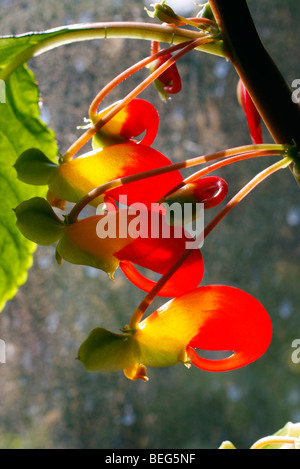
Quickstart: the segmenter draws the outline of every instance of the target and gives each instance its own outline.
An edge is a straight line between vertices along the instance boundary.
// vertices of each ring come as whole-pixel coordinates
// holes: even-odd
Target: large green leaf
[[[14,296],[17,290],[26,280],[28,270],[32,264],[32,260],[35,244],[25,239],[16,226],[16,219],[13,209],[23,201],[35,196],[45,196],[46,188],[28,185],[19,181],[13,166],[16,160],[21,153],[31,147],[40,148],[51,160],[55,159],[57,152],[54,133],[39,119],[39,108],[38,104],[39,98],[38,90],[33,73],[23,64],[15,70],[6,81],[6,102],[0,104],[0,250],[1,254],[0,261],[0,312],[4,307],[6,302]],[[4,53],[3,59],[8,56]]]

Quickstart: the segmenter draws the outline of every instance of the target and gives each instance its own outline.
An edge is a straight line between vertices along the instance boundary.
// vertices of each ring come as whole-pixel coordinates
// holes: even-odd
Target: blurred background
[[[213,374],[180,366],[164,369],[148,369],[150,382],[130,382],[121,374],[89,374],[75,358],[79,346],[95,326],[117,331],[127,323],[132,313],[144,296],[118,272],[114,283],[102,272],[65,263],[59,268],[54,260],[54,248],[38,247],[26,283],[0,315],[0,336],[6,343],[6,364],[0,364],[0,449],[13,448],[186,449],[217,448],[223,440],[230,440],[239,448],[248,448],[256,439],[279,430],[287,421],[300,422],[300,364],[292,364],[292,341],[300,338],[300,243],[299,234],[300,218],[299,189],[289,171],[281,171],[265,182],[225,219],[206,240],[203,250],[205,269],[203,284],[225,284],[244,289],[263,303],[273,320],[274,334],[271,346],[261,359],[243,369],[222,374]],[[236,99],[237,76],[231,65],[223,59],[195,51],[177,63],[183,82],[183,90],[166,104],[161,103],[154,87],[141,95],[156,105],[160,115],[160,130],[153,146],[174,161],[250,143],[247,125]],[[43,102],[41,117],[56,133],[60,151],[64,152],[80,133],[76,128],[88,114],[89,104],[99,90],[117,74],[149,53],[149,42],[114,39],[93,41],[61,47],[30,61],[29,65],[36,75]],[[149,21],[142,0],[63,0],[0,0],[1,35],[37,31],[73,23],[126,20]],[[298,60],[300,7],[299,0],[249,0],[249,6],[263,41],[289,84],[300,75],[300,65]],[[238,163],[217,173],[228,181],[231,196],[268,163],[266,159]],[[148,74],[143,71],[116,88],[105,104],[114,103]],[[191,17],[197,10],[192,0],[168,2],[181,14]],[[273,142],[265,129],[265,142]],[[163,299],[155,301],[154,306],[164,303]],[[206,220],[217,213],[212,210]]]

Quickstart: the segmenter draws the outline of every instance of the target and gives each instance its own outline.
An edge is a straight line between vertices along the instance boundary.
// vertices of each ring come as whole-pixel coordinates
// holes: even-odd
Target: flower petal
[[[182,227],[175,227],[168,224],[164,215],[155,211],[144,211],[139,212],[139,219],[140,223],[143,227],[139,226],[139,236],[132,243],[128,244],[114,255],[121,260],[120,267],[123,272],[131,282],[144,291],[149,292],[154,286],[156,282],[147,278],[138,271],[133,264],[140,266],[162,275],[168,271],[184,253],[193,239]],[[172,297],[181,295],[196,288],[202,280],[204,270],[203,259],[200,250],[195,247],[187,259],[166,283],[159,292],[157,296]]]
[[[259,144],[263,143],[261,124],[261,117],[248,92],[244,84],[240,78],[237,89],[238,98],[239,102],[244,111],[246,116],[251,137],[254,144]]]
[[[174,63],[157,78],[154,82],[154,84],[157,89],[162,100],[165,101],[168,99],[168,94],[176,94],[180,92],[182,88],[182,84],[180,76],[177,67],[176,63]],[[154,71],[170,59],[173,56],[170,54],[166,54],[154,61],[153,61],[149,67],[151,73]]]
[[[102,150],[94,151],[60,165],[56,168],[56,172],[49,184],[49,191],[60,199],[72,202],[76,202],[93,189],[113,180],[152,169],[170,165],[171,161],[162,154],[150,147],[132,142],[109,146]],[[131,205],[135,202],[142,202],[149,207],[168,191],[182,180],[181,174],[177,170],[164,175],[155,176],[125,185],[110,191],[108,195],[118,201],[121,195],[127,196],[127,204]],[[97,206],[104,201],[102,196],[92,202],[92,206]]]
[[[103,215],[97,215],[80,220],[75,223],[66,226],[63,235],[58,244],[56,249],[59,256],[68,262],[79,265],[86,265],[105,271],[112,279],[114,273],[119,265],[119,261],[114,254],[133,241],[125,232],[125,237],[120,237],[119,234],[122,223],[127,227],[127,217],[122,220],[122,215],[125,215],[124,211],[111,211]]]
[[[224,286],[209,286],[199,288],[180,297],[175,298],[164,305],[140,323],[135,339],[139,342],[141,353],[140,362],[146,365],[159,367],[188,361],[200,368],[210,371],[226,371],[244,366],[259,358],[267,349],[270,343],[272,335],[272,328],[271,321],[264,307],[254,298],[248,294],[235,288]],[[230,351],[234,353],[231,357],[219,360],[204,359],[196,354],[194,348],[205,350]]]
[[[69,225],[63,226],[63,232],[57,247],[57,257],[74,264],[86,265],[103,270],[112,278],[119,265],[129,280],[138,287],[148,292],[156,283],[139,274],[132,263],[160,274],[165,274],[185,251],[187,242],[191,242],[191,237],[181,228],[176,228],[165,225],[164,236],[154,231],[151,225],[152,213],[144,210],[142,217],[131,213],[130,210],[123,209],[118,211],[112,210],[105,214],[86,218]],[[189,257],[165,285],[158,295],[172,297],[178,294],[182,294],[198,286],[202,278],[204,269],[202,256],[199,249],[194,249]],[[164,220],[160,214],[160,228]],[[156,211],[153,225],[158,220]],[[135,229],[141,224],[140,230]]]
[[[164,202],[170,205],[174,203],[180,203],[181,205],[191,203],[189,204],[204,203],[204,209],[213,208],[222,202],[228,194],[228,187],[226,181],[219,177],[210,176],[198,179],[193,182],[185,184],[184,186],[164,199]]]
[[[156,110],[152,104],[144,100],[136,98],[124,107],[107,123],[100,130],[93,139],[93,149],[102,148],[108,145],[124,142],[137,137],[146,131],[146,132],[140,143],[149,147],[153,142],[157,134],[159,123],[159,117]],[[116,103],[107,109],[106,109],[98,114],[97,117],[100,118],[106,114]]]

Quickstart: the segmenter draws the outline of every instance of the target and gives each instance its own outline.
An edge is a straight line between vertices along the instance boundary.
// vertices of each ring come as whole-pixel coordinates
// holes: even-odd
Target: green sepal
[[[164,87],[165,85],[158,79],[157,79],[153,82],[155,87],[162,102],[167,102],[169,99],[168,93],[165,91]]]
[[[16,169],[18,178],[19,180],[28,184],[37,185],[46,185],[50,182],[54,175],[56,169],[58,165],[50,160],[40,149],[32,148],[22,153],[15,163],[14,168]]]
[[[153,5],[154,10],[153,12],[149,11],[145,6],[145,9],[147,13],[151,18],[155,18],[156,17],[161,21],[164,23],[170,23],[175,25],[179,25],[181,21],[181,19],[174,11],[171,7],[165,4],[166,0],[162,0],[160,4],[159,3],[151,4],[152,7]]]
[[[134,339],[132,333],[120,334],[116,334],[102,328],[97,328],[91,331],[87,339],[83,342],[78,351],[77,359],[82,362],[82,363],[89,372],[109,372],[122,370],[131,366],[138,362],[139,352],[139,347],[137,343]]]
[[[36,197],[23,202],[14,210],[17,218],[16,225],[24,236],[28,239],[40,245],[51,245],[58,241],[62,235],[65,227],[64,223],[59,219],[48,202],[44,198]]]
[[[210,4],[209,2],[201,6],[203,7],[197,15],[198,16],[196,17],[209,19],[215,21],[215,17]]]

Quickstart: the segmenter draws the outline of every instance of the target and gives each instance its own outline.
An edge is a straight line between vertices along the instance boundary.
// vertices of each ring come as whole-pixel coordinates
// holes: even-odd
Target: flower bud
[[[224,179],[217,177],[204,177],[206,178],[201,178],[191,183],[188,183],[173,193],[172,193],[164,199],[164,205],[166,204],[170,207],[174,204],[179,204],[182,208],[182,214],[187,214],[187,209],[191,207],[193,209],[188,211],[191,219],[185,218],[179,221],[180,225],[194,220],[202,214],[201,208],[208,209],[216,206],[224,200],[228,192],[228,187],[226,182]],[[175,219],[170,221],[174,224],[179,224]],[[199,204],[204,204],[199,208]]]
[[[150,12],[146,7],[145,9],[150,17],[153,18],[157,17],[162,22],[171,24],[176,26],[181,24],[182,19],[174,12],[172,8],[165,4],[166,0],[162,0],[161,4],[157,3],[150,5],[154,8],[154,12]]]
[[[237,95],[238,101],[244,112],[246,116],[248,124],[250,134],[253,144],[259,144],[263,143],[262,131],[261,126],[261,117],[255,105],[244,84],[240,78],[239,80],[237,90]]]
[[[201,9],[199,13],[197,15],[198,18],[206,18],[211,20],[215,20],[214,14],[211,7],[210,3],[209,2],[205,4],[203,4]]]

